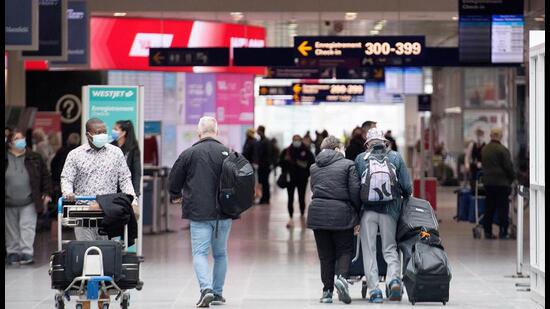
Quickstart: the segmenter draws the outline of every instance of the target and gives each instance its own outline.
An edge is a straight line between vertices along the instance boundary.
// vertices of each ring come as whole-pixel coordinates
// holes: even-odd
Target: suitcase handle
[[[358,260],[360,253],[360,238],[358,234],[357,236],[356,247],[356,251],[355,256],[352,260],[352,263],[354,263]]]
[[[75,201],[83,201],[88,200],[86,201],[96,200],[96,196],[75,196]],[[64,197],[60,197],[58,200],[57,210],[59,214],[63,212],[63,205]]]

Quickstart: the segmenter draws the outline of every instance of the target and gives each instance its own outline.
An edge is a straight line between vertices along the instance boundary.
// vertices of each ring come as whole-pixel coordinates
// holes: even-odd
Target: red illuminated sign
[[[90,22],[91,70],[145,70],[191,72],[222,72],[264,74],[265,67],[150,67],[148,59],[150,47],[228,47],[232,48],[245,47],[265,47],[265,29],[261,27],[198,21],[161,19],[92,17]],[[27,70],[48,70],[48,63],[44,61],[26,61],[25,66]],[[232,61],[232,49],[230,49],[230,61]]]
[[[265,29],[261,27],[198,21],[150,19],[134,18],[118,18],[92,17],[91,22],[91,69],[100,70],[153,70],[191,72],[234,72],[264,74],[266,69],[262,67],[159,67],[151,68],[148,63],[149,47],[263,47],[265,43]]]

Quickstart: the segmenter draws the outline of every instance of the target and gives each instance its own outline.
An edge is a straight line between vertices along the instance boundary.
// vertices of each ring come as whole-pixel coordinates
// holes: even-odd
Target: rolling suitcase
[[[409,197],[403,201],[403,205],[397,226],[397,232],[396,237],[398,241],[406,240],[417,234],[421,228],[424,228],[431,233],[438,235],[438,222],[433,209],[428,201],[413,197]]]
[[[124,252],[122,256],[122,264],[120,280],[116,282],[118,286],[122,289],[134,289],[141,290],[143,283],[139,280],[140,262],[139,258],[136,253],[128,252]]]
[[[457,194],[457,213],[455,219],[458,221],[468,221],[469,219],[470,201],[470,197],[473,195],[471,190],[468,188],[462,188],[454,192],[458,193]]]
[[[412,247],[412,253],[405,272],[403,280],[408,296],[409,300],[413,305],[417,302],[441,302],[445,305],[449,298],[449,289],[451,277],[451,271],[449,265],[448,258],[439,241],[428,236],[416,242]]]

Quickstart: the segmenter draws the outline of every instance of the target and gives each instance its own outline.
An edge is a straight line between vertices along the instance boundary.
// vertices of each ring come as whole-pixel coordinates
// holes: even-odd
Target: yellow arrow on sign
[[[162,53],[158,52],[153,56],[153,60],[157,63],[155,64],[161,64],[161,60],[165,59],[164,58],[161,54]]]
[[[307,45],[308,43],[308,41],[303,41],[297,48],[300,53],[304,56],[308,56],[308,51],[311,51],[313,49],[312,47]]]

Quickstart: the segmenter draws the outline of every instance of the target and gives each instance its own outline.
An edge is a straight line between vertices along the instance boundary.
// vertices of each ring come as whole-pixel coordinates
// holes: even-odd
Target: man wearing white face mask
[[[111,194],[117,193],[119,186],[121,192],[134,196],[133,207],[136,211],[137,201],[136,196],[131,179],[131,174],[121,149],[108,143],[109,139],[107,133],[106,126],[102,120],[96,118],[92,118],[86,122],[86,136],[89,142],[82,145],[73,150],[68,154],[61,176],[61,189],[64,197],[69,201],[73,201],[76,195],[83,196]],[[77,240],[94,240],[107,239],[106,236],[99,235],[98,228],[75,228],[75,235]],[[99,205],[95,204],[92,207],[99,209]]]

